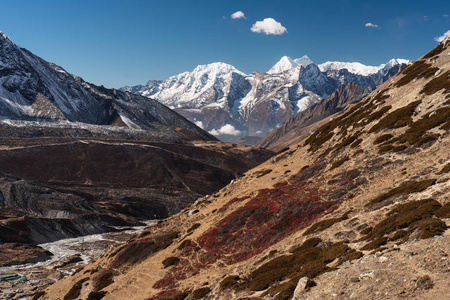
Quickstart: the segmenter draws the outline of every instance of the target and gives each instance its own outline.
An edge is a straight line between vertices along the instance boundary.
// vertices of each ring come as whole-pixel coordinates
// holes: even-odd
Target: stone
[[[188,212],[188,216],[191,216],[199,212],[199,210],[197,209],[193,209]]]
[[[294,292],[292,300],[298,300],[302,298],[301,295],[303,292],[311,287],[316,285],[314,281],[311,280],[307,277],[304,277],[300,278]]]
[[[374,270],[370,271],[364,272],[359,275],[359,279],[362,280],[366,280],[375,278],[374,277]]]

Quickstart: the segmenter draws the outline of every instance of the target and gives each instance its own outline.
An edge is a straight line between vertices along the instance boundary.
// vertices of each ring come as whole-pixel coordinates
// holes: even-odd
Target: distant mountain
[[[367,89],[365,90],[353,82],[341,86],[323,100],[317,103],[305,110],[299,113],[277,128],[267,134],[259,141],[255,145],[269,149],[274,151],[278,151],[284,148],[298,143],[307,137],[313,131],[326,121],[327,118],[344,110],[350,104],[355,103],[364,98],[368,93]]]
[[[86,82],[81,78],[68,73],[61,67],[46,61],[13,43],[9,37],[0,32],[0,119],[39,121],[51,121],[55,124],[59,123],[78,122],[95,125],[117,125],[134,129],[143,129],[160,137],[179,139],[190,139],[177,128],[182,128],[190,132],[198,139],[216,140],[214,138],[187,120],[163,105],[159,102],[142,96],[94,85]]]
[[[252,136],[262,137],[266,133],[276,128],[301,111],[318,102],[329,95],[341,85],[351,82],[355,82],[364,89],[372,90],[407,65],[409,61],[401,59],[395,59],[377,67],[367,66],[357,63],[328,62],[320,65],[316,64],[306,56],[295,59],[285,56],[266,73],[255,73],[248,75],[241,72],[234,67],[223,63],[215,63],[199,66],[191,72],[187,72],[171,77],[164,82],[150,80],[145,86],[122,87],[121,90],[139,94],[153,98],[170,107],[209,132],[226,141],[231,141],[239,137]]]

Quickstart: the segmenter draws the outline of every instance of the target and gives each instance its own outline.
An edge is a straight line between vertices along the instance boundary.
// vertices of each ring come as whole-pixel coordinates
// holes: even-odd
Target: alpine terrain
[[[377,67],[367,66],[357,63],[329,62],[317,65],[306,56],[296,59],[285,56],[266,73],[255,73],[248,75],[241,72],[234,67],[224,63],[214,63],[207,65],[200,65],[191,72],[187,72],[171,77],[164,81],[151,80],[144,86],[140,85],[131,87],[125,86],[121,90],[139,94],[153,98],[170,107],[209,132],[223,140],[230,141],[239,137],[254,136],[261,138],[269,131],[276,128],[298,113],[306,109],[329,95],[342,85],[353,82],[370,92],[408,64],[408,60],[394,59]]]
[[[0,257],[0,267],[27,262],[34,262],[46,259],[53,254],[40,249],[36,245],[62,239],[117,230],[117,226],[143,225],[146,220],[165,218],[179,211],[196,200],[223,187],[246,171],[271,157],[273,153],[267,150],[223,143],[186,119],[157,101],[142,96],[90,84],[80,78],[16,45],[4,33],[0,33]]]
[[[449,296],[450,211],[450,43],[448,37],[434,49],[405,68],[365,97],[313,131],[305,140],[284,150],[269,160],[248,171],[225,187],[198,200],[180,212],[147,229],[121,246],[109,251],[87,266],[35,295],[34,299],[347,299],[443,299]],[[313,73],[331,83],[329,92],[319,95],[325,97],[337,83],[313,64],[297,67],[299,74]],[[236,72],[233,79],[242,84],[272,77],[263,73],[245,77]],[[333,64],[320,67],[325,71],[333,73]],[[291,74],[289,70],[276,75],[280,78]]]

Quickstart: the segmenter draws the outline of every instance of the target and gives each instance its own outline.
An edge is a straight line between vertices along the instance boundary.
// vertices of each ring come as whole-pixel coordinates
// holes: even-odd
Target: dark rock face
[[[255,145],[276,151],[281,149],[284,147],[295,144],[307,137],[313,128],[311,127],[330,116],[343,110],[348,105],[359,101],[367,94],[367,90],[365,90],[353,82],[347,84],[340,87],[334,92],[322,101],[314,105],[306,110],[299,113],[278,128],[270,132],[261,140]]]

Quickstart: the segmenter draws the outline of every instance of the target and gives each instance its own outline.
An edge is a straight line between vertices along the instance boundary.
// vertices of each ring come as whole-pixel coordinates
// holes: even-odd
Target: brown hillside
[[[352,82],[341,86],[335,91],[323,100],[296,115],[279,127],[266,134],[256,145],[260,147],[266,148],[274,151],[278,151],[286,147],[297,144],[304,139],[313,131],[322,125],[327,118],[344,110],[350,104],[355,103],[362,99],[367,93],[364,89]]]
[[[310,299],[446,299],[450,293],[449,280],[450,226],[450,77],[450,44],[443,41],[439,46],[386,82],[378,89],[334,119],[320,127],[303,142],[279,154],[210,196],[202,198],[180,213],[162,221],[68,277],[48,288],[39,299]]]

